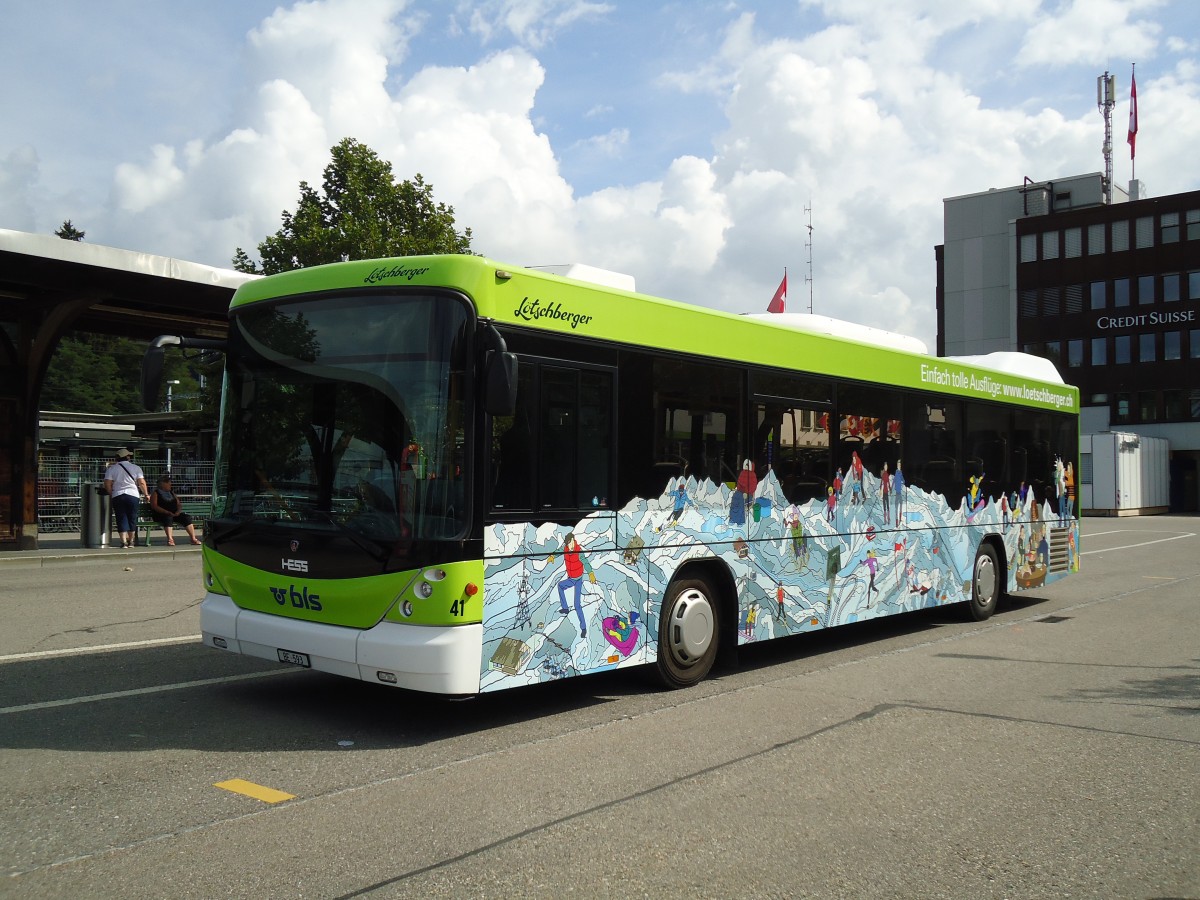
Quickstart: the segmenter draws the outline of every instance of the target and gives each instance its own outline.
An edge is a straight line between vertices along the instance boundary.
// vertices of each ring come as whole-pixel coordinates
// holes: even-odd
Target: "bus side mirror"
[[[484,375],[485,409],[492,416],[510,416],[515,414],[517,399],[517,386],[518,364],[516,354],[503,351],[489,351],[486,358]]]
[[[143,409],[150,411],[158,411],[165,354],[164,347],[168,345],[178,346],[181,342],[180,336],[163,335],[154,339],[145,352],[142,363],[140,384]]]
[[[174,335],[162,335],[152,340],[143,357],[140,382],[142,405],[148,411],[157,411],[159,407],[159,393],[161,388],[165,357],[165,347],[172,346],[187,349],[224,352],[226,348],[226,341],[203,338],[191,338]]]

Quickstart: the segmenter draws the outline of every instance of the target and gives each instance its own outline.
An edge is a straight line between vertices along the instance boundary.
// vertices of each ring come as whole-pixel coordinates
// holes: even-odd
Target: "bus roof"
[[[817,374],[1074,413],[1078,413],[1078,389],[1063,383],[1050,362],[1014,352],[980,357],[940,358],[929,356],[919,340],[847,323],[824,327],[812,320],[802,329],[793,315],[741,315],[651,296],[468,255],[441,255],[346,262],[292,271],[243,284],[232,299],[231,310],[258,301],[293,295],[361,288],[424,286],[457,289],[472,299],[481,319],[598,341],[608,341]]]

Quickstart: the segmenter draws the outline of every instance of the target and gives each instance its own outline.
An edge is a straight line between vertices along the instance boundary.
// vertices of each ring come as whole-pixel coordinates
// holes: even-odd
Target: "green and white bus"
[[[739,316],[474,256],[448,255],[343,263],[289,272],[244,283],[231,302],[213,502],[203,546],[202,641],[215,648],[408,689],[465,695],[626,667],[649,666],[670,687],[686,687],[705,677],[721,649],[937,605],[958,604],[978,620],[990,616],[1004,592],[1036,587],[1078,569],[1079,535],[1073,501],[1078,445],[1078,395],[1045,360],[1014,353],[956,359],[930,357],[909,339],[809,316]],[[148,350],[142,390],[155,398],[164,347],[214,344],[164,335]]]

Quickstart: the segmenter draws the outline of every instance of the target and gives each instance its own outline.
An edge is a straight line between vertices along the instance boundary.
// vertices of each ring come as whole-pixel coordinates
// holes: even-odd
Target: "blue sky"
[[[332,144],[356,136],[392,162],[400,178],[421,172],[475,235],[475,250],[511,263],[583,262],[633,274],[644,291],[740,312],[764,310],[786,265],[791,285],[789,311],[807,308],[805,229],[812,207],[814,311],[912,334],[934,345],[934,245],[941,242],[942,198],[1102,169],[1102,121],[1095,104],[1095,78],[1108,69],[1117,75],[1115,176],[1121,185],[1131,177],[1126,130],[1130,64],[1137,61],[1140,114],[1137,171],[1152,196],[1200,188],[1200,5],[1191,0],[800,0],[793,2],[602,2],[598,0],[321,0],[299,3],[112,1],[104,4],[10,4],[1,36],[0,228],[49,233],[68,217],[91,241],[222,266],[278,228],[280,210],[294,208],[301,178],[318,184]]]

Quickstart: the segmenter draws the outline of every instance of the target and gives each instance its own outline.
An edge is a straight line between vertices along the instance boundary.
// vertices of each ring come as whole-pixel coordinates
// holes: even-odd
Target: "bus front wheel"
[[[1001,570],[995,550],[990,543],[982,543],[977,553],[973,570],[971,597],[966,603],[970,618],[976,621],[983,621],[989,618],[995,611],[1003,589],[1001,582]]]
[[[658,647],[657,672],[660,681],[668,688],[682,688],[696,684],[709,673],[716,658],[719,642],[719,618],[716,593],[704,579],[682,579],[672,583],[665,598],[660,618]]]

